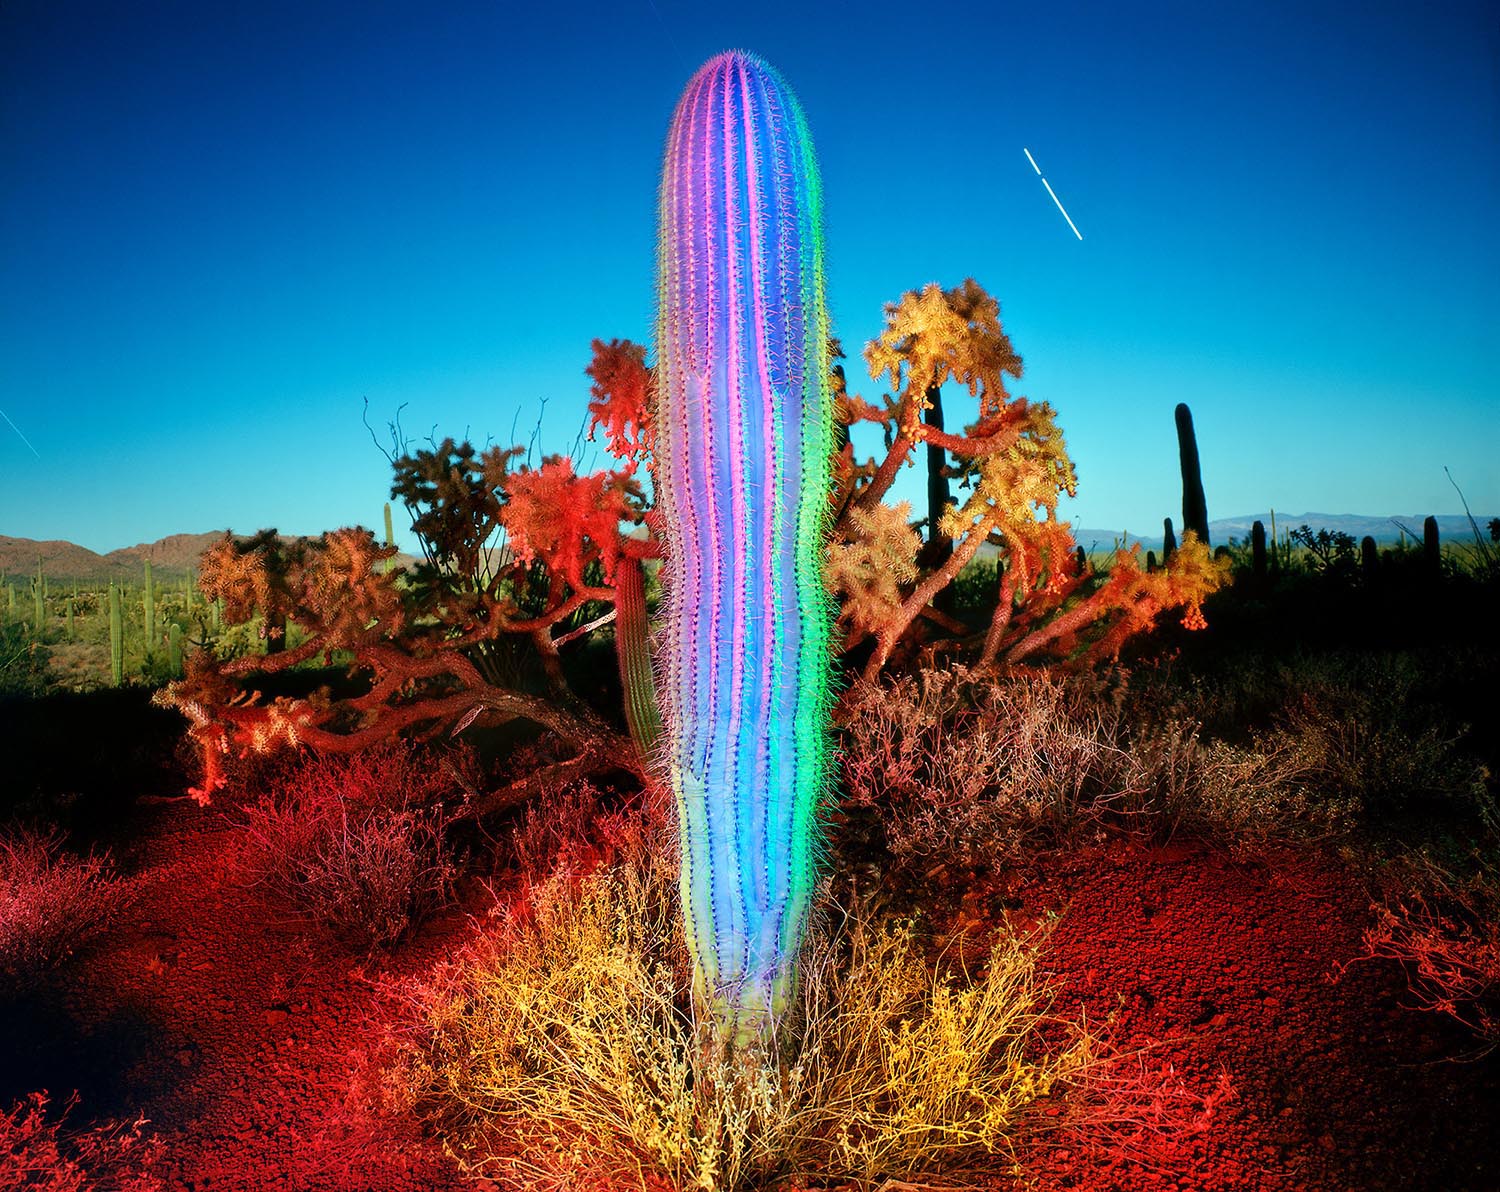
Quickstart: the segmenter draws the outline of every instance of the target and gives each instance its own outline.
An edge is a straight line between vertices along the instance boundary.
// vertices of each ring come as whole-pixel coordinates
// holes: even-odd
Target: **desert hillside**
[[[172,534],[152,543],[144,543],[114,550],[102,555],[73,543],[59,540],[37,541],[25,538],[0,536],[0,571],[10,575],[34,573],[39,558],[49,578],[100,581],[138,578],[146,561],[152,562],[154,574],[163,579],[184,575],[195,566],[201,553],[223,534],[223,529],[199,533]]]

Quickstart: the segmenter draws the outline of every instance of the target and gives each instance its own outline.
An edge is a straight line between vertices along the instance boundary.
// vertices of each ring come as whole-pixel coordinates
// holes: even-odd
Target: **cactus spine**
[[[657,676],[666,732],[659,760],[678,812],[681,896],[697,994],[713,1006],[731,1042],[745,1043],[790,1004],[813,897],[820,808],[830,777],[831,608],[821,577],[834,435],[824,280],[821,187],[803,110],[777,71],[753,56],[734,51],[710,59],[688,83],[669,127],[660,197],[655,478],[667,556],[662,570],[667,599]]]
[[[112,686],[119,687],[123,681],[123,622],[120,591],[117,585],[111,581],[109,588],[109,635],[111,659],[111,670]]]
[[[1178,438],[1181,476],[1182,482],[1183,530],[1194,532],[1205,545],[1209,544],[1207,507],[1202,481],[1199,457],[1191,411],[1185,403],[1179,403],[1174,410]]]

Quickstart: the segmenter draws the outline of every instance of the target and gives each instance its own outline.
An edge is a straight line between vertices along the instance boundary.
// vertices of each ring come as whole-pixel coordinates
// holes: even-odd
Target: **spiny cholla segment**
[[[675,796],[680,832],[682,896],[688,937],[701,989],[740,1031],[758,1014],[780,1014],[789,1001],[812,898],[819,827],[817,811],[828,782],[831,612],[822,577],[833,431],[824,286],[821,188],[803,110],[779,73],[757,57],[734,51],[712,59],[689,81],[668,133],[660,198],[655,485],[668,556],[663,570],[667,600],[657,681],[666,727],[661,759]]]

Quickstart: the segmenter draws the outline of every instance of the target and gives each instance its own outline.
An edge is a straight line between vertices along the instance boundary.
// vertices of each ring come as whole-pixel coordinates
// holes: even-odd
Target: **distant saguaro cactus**
[[[149,560],[144,563],[144,580],[143,603],[145,647],[148,658],[156,652],[156,633],[155,600],[152,565]]]
[[[698,992],[713,1006],[729,1039],[747,1043],[789,1005],[813,896],[820,806],[830,779],[831,606],[822,576],[834,435],[824,278],[821,186],[803,110],[780,74],[755,56],[732,51],[709,60],[687,84],[669,128],[660,196],[655,483],[667,557],[662,572],[667,599],[657,675],[666,734],[660,758],[678,810],[684,916]]]
[[[1366,579],[1372,579],[1377,576],[1379,565],[1379,559],[1376,541],[1373,537],[1367,535],[1361,539],[1361,570]]]
[[[385,502],[383,509],[384,533],[384,544],[389,547],[395,545],[392,512],[390,502]],[[391,558],[386,560],[384,564],[385,571],[389,572],[395,565],[395,559]]]
[[[1423,530],[1423,558],[1424,570],[1430,578],[1436,579],[1441,577],[1441,550],[1438,524],[1435,516],[1429,516],[1424,519]]]
[[[1197,444],[1191,411],[1185,403],[1179,403],[1174,410],[1178,438],[1182,486],[1183,528],[1194,532],[1205,545],[1209,545],[1208,518]]]
[[[1252,553],[1252,573],[1258,579],[1264,579],[1267,575],[1267,537],[1265,524],[1259,520],[1255,520],[1252,525],[1251,539]]]
[[[1176,551],[1177,543],[1172,520],[1169,516],[1163,519],[1163,559],[1169,561],[1171,557]]]
[[[112,686],[119,687],[123,681],[123,623],[120,588],[112,581],[109,586],[108,607]]]

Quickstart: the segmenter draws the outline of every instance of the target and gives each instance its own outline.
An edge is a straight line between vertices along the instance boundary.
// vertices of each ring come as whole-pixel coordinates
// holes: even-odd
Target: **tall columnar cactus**
[[[1251,543],[1252,547],[1252,573],[1258,579],[1264,579],[1267,574],[1267,541],[1265,524],[1259,520],[1255,520],[1252,525]]]
[[[1177,549],[1177,542],[1172,520],[1169,516],[1163,519],[1163,559],[1169,561]]]
[[[950,483],[946,471],[946,452],[941,443],[927,442],[927,489],[928,505],[926,542],[918,563],[927,570],[937,570],[953,555],[953,537],[942,532],[942,521],[952,500]],[[926,390],[925,396],[928,407],[923,416],[924,424],[938,431],[945,430],[945,420],[940,386],[933,385]],[[956,589],[950,583],[935,596],[933,604],[941,611],[951,614],[955,608]]]
[[[1435,516],[1426,516],[1423,525],[1423,550],[1424,570],[1429,578],[1436,579],[1441,577],[1441,551],[1439,527]]]
[[[615,572],[617,653],[626,719],[632,738],[643,757],[654,757],[662,726],[656,698],[650,652],[644,576],[641,561],[627,557],[617,563]]]
[[[112,582],[109,586],[108,607],[112,686],[119,687],[123,681],[123,623],[120,588]]]
[[[679,826],[682,900],[699,994],[709,1000],[734,1038],[744,1042],[789,1005],[814,891],[820,805],[830,776],[831,608],[822,577],[834,434],[824,282],[821,186],[803,110],[778,72],[752,55],[732,51],[709,60],[687,84],[669,128],[660,196],[655,481],[667,557],[662,571],[667,598],[656,679],[666,727],[658,761],[674,796]]]
[[[1206,546],[1209,542],[1207,511],[1198,450],[1191,411],[1185,403],[1179,403],[1174,410],[1178,438],[1182,487],[1183,531],[1193,531]]]
[[[384,544],[389,547],[395,545],[394,538],[392,511],[390,503],[386,502],[383,508],[384,532]],[[394,557],[386,560],[384,564],[384,571],[389,572],[395,565]]]
[[[148,658],[155,653],[156,639],[155,598],[154,591],[152,565],[149,560],[144,563],[143,620],[145,639],[145,648]]]
[[[32,583],[33,599],[33,624],[32,629],[33,635],[39,639],[44,635],[46,626],[45,619],[45,600],[46,590],[45,575],[41,558],[39,556],[37,571]]]

